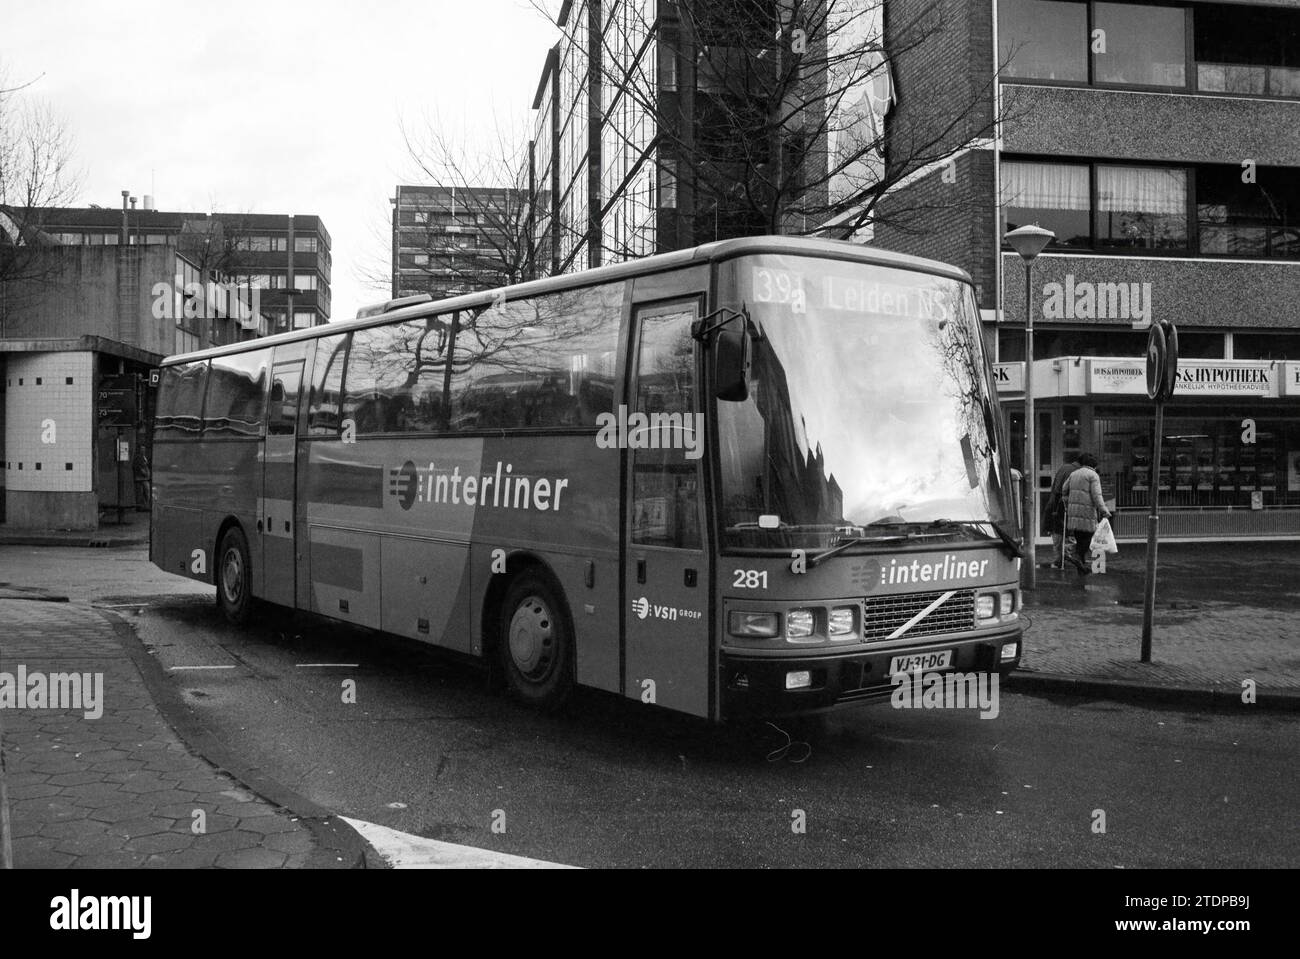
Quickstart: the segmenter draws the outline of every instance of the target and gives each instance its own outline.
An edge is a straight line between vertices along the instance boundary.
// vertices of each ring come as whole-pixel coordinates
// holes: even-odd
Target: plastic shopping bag
[[[1093,552],[1117,553],[1118,549],[1111,525],[1108,519],[1103,518],[1098,524],[1092,538],[1091,544]]]

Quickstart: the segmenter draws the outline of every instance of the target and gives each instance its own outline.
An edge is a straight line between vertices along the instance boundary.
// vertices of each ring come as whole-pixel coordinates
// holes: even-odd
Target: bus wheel
[[[512,582],[504,598],[498,647],[507,684],[514,695],[523,702],[548,710],[558,709],[568,697],[573,688],[573,632],[562,603],[546,579],[534,572],[525,572]]]
[[[248,544],[245,535],[238,526],[233,526],[223,535],[218,551],[218,561],[216,571],[217,603],[219,608],[229,622],[243,627],[249,620],[252,603]]]

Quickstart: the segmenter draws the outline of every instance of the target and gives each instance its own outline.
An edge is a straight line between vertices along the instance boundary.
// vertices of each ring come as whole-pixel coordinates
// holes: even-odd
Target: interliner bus
[[[890,697],[897,676],[927,671],[1010,671],[1020,658],[1020,518],[971,278],[955,267],[839,242],[775,237],[734,240],[437,302],[412,297],[362,311],[357,319],[169,358],[162,364],[153,447],[151,560],[162,569],[216,585],[219,609],[237,625],[262,601],[438,646],[492,663],[516,697],[552,709],[581,685],[713,720],[788,715]]]

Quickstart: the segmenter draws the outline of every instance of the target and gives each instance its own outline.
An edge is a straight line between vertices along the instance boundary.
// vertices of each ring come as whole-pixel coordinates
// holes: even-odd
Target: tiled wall
[[[66,352],[58,353],[10,353],[6,367],[5,441],[5,474],[8,491],[88,492],[93,489],[92,453],[95,431],[93,419],[93,354],[89,352]],[[54,442],[43,442],[49,435],[52,424]]]

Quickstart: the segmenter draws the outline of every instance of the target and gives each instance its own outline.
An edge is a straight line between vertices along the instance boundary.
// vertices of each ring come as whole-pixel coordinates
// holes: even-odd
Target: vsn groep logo
[[[408,460],[399,468],[394,468],[389,471],[388,493],[396,498],[403,510],[410,510],[415,502],[419,487],[419,478],[415,464]]]

